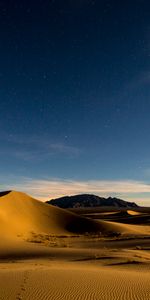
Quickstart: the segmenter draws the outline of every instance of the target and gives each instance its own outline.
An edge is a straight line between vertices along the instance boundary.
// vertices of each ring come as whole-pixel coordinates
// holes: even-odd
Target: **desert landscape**
[[[0,2],[0,170],[0,300],[150,300],[150,124],[150,0],[123,1],[103,0],[20,0],[16,1],[4,0]]]
[[[76,208],[64,209],[41,202],[23,193],[14,191],[9,191],[0,193],[0,299],[6,300],[33,299],[37,300],[42,299],[49,299],[53,300],[62,299],[95,299],[116,299],[150,300],[150,281],[149,277],[150,265],[150,209],[138,207],[131,209],[124,208],[104,207]]]

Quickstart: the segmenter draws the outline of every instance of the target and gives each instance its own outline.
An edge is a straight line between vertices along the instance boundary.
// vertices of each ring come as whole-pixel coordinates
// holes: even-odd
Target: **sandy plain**
[[[10,300],[33,299],[37,300],[42,299],[53,299],[51,300],[64,299],[69,300],[76,299],[81,300],[116,299],[150,300],[150,209],[125,210],[109,209],[83,209],[65,210],[46,204],[34,199],[27,195],[19,192],[12,191],[0,195],[0,299]]]

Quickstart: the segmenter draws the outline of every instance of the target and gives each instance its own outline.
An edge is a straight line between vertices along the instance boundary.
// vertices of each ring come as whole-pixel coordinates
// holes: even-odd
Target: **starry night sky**
[[[150,2],[146,0],[114,1],[100,0],[41,0],[35,1],[21,0],[5,0],[0,2],[0,170],[0,189],[5,189],[9,187],[26,191],[42,198],[81,192],[95,192],[100,195],[115,195],[129,199],[140,200],[145,205],[150,205],[150,57]],[[122,183],[121,190],[117,187]],[[125,186],[133,185],[132,189]]]

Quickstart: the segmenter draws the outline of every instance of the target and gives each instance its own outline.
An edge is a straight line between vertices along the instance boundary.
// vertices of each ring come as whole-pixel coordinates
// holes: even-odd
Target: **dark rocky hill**
[[[51,200],[46,202],[46,203],[57,206],[63,208],[67,208],[86,207],[93,207],[108,206],[120,208],[135,208],[139,206],[135,203],[125,201],[121,199],[109,197],[108,198],[100,197],[95,195],[89,194],[80,194],[82,195],[67,196]]]

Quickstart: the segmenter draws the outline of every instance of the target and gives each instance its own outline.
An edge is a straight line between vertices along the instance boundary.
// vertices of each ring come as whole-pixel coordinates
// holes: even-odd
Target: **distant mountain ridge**
[[[117,198],[110,197],[106,198],[97,196],[92,194],[81,194],[79,195],[70,196],[66,196],[59,198],[53,199],[46,202],[46,203],[63,208],[67,208],[86,207],[93,207],[108,206],[120,208],[122,207],[126,208],[135,208],[139,206],[136,203],[132,202],[128,202],[124,200]]]

